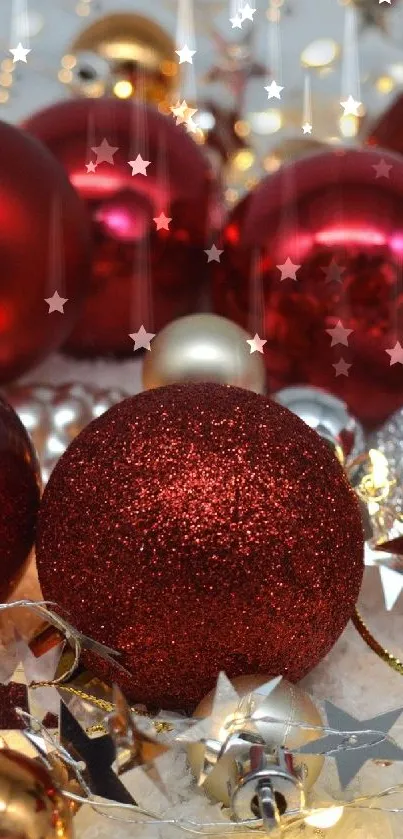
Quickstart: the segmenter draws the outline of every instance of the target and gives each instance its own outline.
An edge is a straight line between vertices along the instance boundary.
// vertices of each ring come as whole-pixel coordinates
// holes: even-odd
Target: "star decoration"
[[[241,9],[242,23],[246,20],[252,21],[253,23],[253,17],[256,12],[256,9],[252,8],[249,3],[245,3],[247,4]]]
[[[241,29],[242,27],[242,19],[238,13],[234,17],[230,18],[230,20],[233,29],[237,28]]]
[[[284,87],[277,84],[274,79],[271,83],[264,88],[268,94],[268,99],[275,98],[281,100],[281,92],[283,91]]]
[[[160,229],[169,230],[169,225],[172,220],[172,218],[167,217],[162,211],[159,216],[152,219],[155,222],[157,231],[162,230]]]
[[[344,110],[344,116],[352,115],[358,117],[359,115],[359,109],[362,103],[356,100],[349,94],[348,99],[343,102],[339,102]]]
[[[130,334],[129,336],[134,342],[134,346],[133,350],[136,351],[140,349],[145,349],[151,352],[151,345],[150,347],[151,340],[155,337],[155,333],[148,333],[145,329],[143,325],[141,325],[140,329],[135,333]]]
[[[28,62],[26,57],[31,51],[31,49],[27,49],[22,46],[21,41],[16,48],[9,49],[9,51],[13,56],[13,64],[20,61],[26,63]]]
[[[263,347],[268,341],[260,338],[256,333],[253,339],[248,339],[247,342],[250,346],[250,354],[257,352],[264,353]]]
[[[218,31],[213,30],[212,35],[219,52],[219,57],[217,62],[208,72],[204,78],[205,83],[213,83],[220,82],[226,85],[235,99],[234,108],[238,113],[243,111],[245,93],[248,82],[254,78],[260,78],[266,76],[268,72],[267,68],[255,60],[255,51],[253,42],[255,29],[251,27],[235,44],[233,40],[226,40]]]
[[[378,164],[373,164],[372,167],[376,174],[376,179],[383,177],[390,179],[390,172],[393,168],[392,164],[388,164],[382,157]]]
[[[301,265],[294,264],[288,256],[284,264],[275,266],[281,271],[280,282],[288,279],[297,280],[296,272],[300,269]]]
[[[338,320],[335,327],[331,329],[327,329],[326,332],[332,337],[331,347],[340,344],[348,346],[348,336],[354,331],[351,329],[344,328],[342,322]]]
[[[115,709],[107,716],[107,725],[109,734],[115,746],[116,756],[120,775],[124,770],[128,763],[130,767],[143,765],[149,761],[145,753],[147,745],[155,745],[156,741],[136,725],[136,719],[120,689],[115,685],[113,686],[112,703]],[[159,746],[163,750],[169,746]]]
[[[176,738],[177,742],[188,743],[201,743],[204,747],[204,753],[200,769],[198,782],[201,786],[214,769],[218,759],[225,750],[227,742],[236,729],[236,717],[242,719],[246,716],[251,717],[251,722],[259,733],[259,724],[258,719],[254,720],[253,716],[261,704],[280,682],[282,677],[274,678],[244,697],[240,697],[225,673],[221,672],[218,677],[216,689],[210,715],[198,722]],[[229,722],[232,722],[232,731]],[[213,754],[213,760],[209,759]]]
[[[87,164],[86,165],[87,173],[93,173],[96,171],[97,165],[94,161],[91,161]]]
[[[150,161],[144,160],[140,154],[138,154],[135,160],[128,161],[128,165],[132,167],[132,176],[140,174],[144,176],[147,176],[146,168],[150,165]]]
[[[51,298],[45,298],[45,302],[49,305],[49,314],[53,312],[59,312],[64,314],[64,305],[68,302],[68,298],[63,298],[59,295],[58,291],[55,291]]]
[[[383,590],[386,611],[391,611],[394,607],[403,589],[403,567],[401,557],[403,553],[403,535],[398,535],[397,537],[388,539],[372,548],[366,542],[364,553],[365,566],[376,566],[379,571],[380,579]],[[392,530],[399,532],[399,527]],[[381,554],[385,554],[384,558]]]
[[[59,717],[60,703],[60,697],[55,686],[46,687],[30,688],[30,684],[49,682],[54,679],[63,649],[63,643],[52,647],[38,658],[33,654],[28,644],[21,639],[17,646],[24,671],[28,690],[28,700],[30,713],[39,720],[44,720],[49,713]]]
[[[94,147],[93,146],[91,150],[95,153],[97,157],[96,162],[97,165],[104,162],[114,165],[114,154],[118,151],[118,147],[114,147],[110,145],[108,141],[104,138],[99,146]]]
[[[370,759],[403,761],[403,750],[397,744],[385,738],[401,714],[402,708],[382,714],[369,719],[359,720],[328,701],[324,701],[329,727],[341,733],[326,735],[310,742],[294,751],[300,754],[327,754],[335,759],[340,782],[343,789],[351,782],[365,763]],[[345,732],[352,732],[351,737],[346,736]]]
[[[302,126],[302,130],[304,135],[311,135],[313,126],[308,122],[305,122]]]
[[[325,280],[327,282],[335,282],[342,283],[343,281],[342,274],[346,269],[338,265],[333,257],[331,261],[327,267],[322,267],[321,269],[324,273],[326,275]]]
[[[179,64],[186,63],[193,64],[193,57],[197,50],[190,50],[186,44],[184,47],[175,51],[179,58]]]
[[[197,113],[197,109],[195,109],[188,107],[186,100],[183,100],[182,103],[178,102],[175,106],[171,107],[171,111],[176,118],[176,124],[178,125],[182,124],[186,122],[190,119]]]
[[[342,357],[338,362],[332,365],[334,368],[336,377],[343,375],[348,377],[349,373],[349,369],[350,369],[352,365],[351,363],[347,363]]]
[[[397,341],[394,348],[386,350],[386,353],[390,355],[390,367],[398,363],[403,364],[403,349],[399,341]]]
[[[204,251],[206,254],[208,258],[208,263],[209,263],[213,261],[220,263],[220,258],[223,252],[223,250],[219,250],[216,246],[217,245],[213,244],[210,249],[208,249]]]

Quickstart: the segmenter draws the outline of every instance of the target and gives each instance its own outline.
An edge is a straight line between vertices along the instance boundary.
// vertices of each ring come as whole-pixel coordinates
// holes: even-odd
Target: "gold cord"
[[[390,667],[401,675],[403,675],[403,662],[382,646],[374,637],[365,623],[362,617],[356,608],[352,617],[352,621],[355,627],[364,641],[376,655],[380,658]]]
[[[112,713],[115,709],[115,705],[107,701],[86,693],[86,692],[68,685],[60,685],[57,689],[71,694],[81,699],[90,703],[99,708],[106,713]],[[154,721],[153,725],[156,735],[173,730],[173,726],[168,723]],[[144,711],[140,711],[137,709],[131,708],[131,712],[139,716],[149,717],[153,716]],[[102,731],[103,727],[94,726],[91,730]]]

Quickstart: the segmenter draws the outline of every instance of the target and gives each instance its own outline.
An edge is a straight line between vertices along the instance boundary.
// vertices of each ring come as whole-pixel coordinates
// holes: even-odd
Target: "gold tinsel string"
[[[74,696],[82,700],[90,703],[106,713],[113,713],[116,709],[115,705],[107,700],[100,699],[79,689],[69,685],[60,685],[58,689]],[[153,726],[156,734],[161,734],[173,730],[173,726],[166,722],[152,721]],[[106,732],[104,726],[100,724],[91,727],[86,733]],[[138,716],[149,717],[151,722],[152,715],[144,711],[140,711],[135,708],[131,708],[132,713]],[[34,687],[40,687],[37,683]]]
[[[362,638],[369,648],[390,667],[401,675],[403,675],[403,662],[382,646],[372,634],[363,619],[356,607],[352,617],[352,622]]]

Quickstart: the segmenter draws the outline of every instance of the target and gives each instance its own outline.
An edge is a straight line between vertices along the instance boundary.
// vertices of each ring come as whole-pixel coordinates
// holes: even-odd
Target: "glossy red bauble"
[[[67,610],[71,621],[86,634],[122,652],[121,662],[132,674],[126,677],[93,657],[89,668],[109,681],[117,680],[130,698],[153,707],[191,708],[212,688],[220,669],[232,677],[247,673],[282,674],[292,681],[301,678],[329,651],[349,619],[358,595],[363,569],[363,536],[358,502],[339,463],[326,443],[297,417],[269,399],[246,390],[214,384],[191,384],[162,387],[127,399],[90,424],[71,445],[57,465],[46,488],[40,514],[37,545],[38,570],[44,596]]]
[[[26,430],[12,408],[0,397],[0,543],[1,547],[0,560],[0,601],[6,600],[19,580],[34,540],[37,515],[39,505],[40,489],[39,466]]]
[[[99,100],[79,100],[59,103],[31,117],[26,124],[26,129],[43,141],[64,167],[72,183],[86,204],[92,219],[94,251],[89,297],[82,316],[67,344],[68,351],[81,355],[128,354],[133,353],[133,343],[129,336],[143,324],[147,331],[155,333],[170,321],[191,311],[196,304],[207,266],[207,259],[203,249],[209,246],[209,207],[214,189],[211,170],[203,153],[181,125],[176,125],[173,116],[163,116],[157,111],[132,101],[103,99]],[[148,163],[143,173],[133,174],[129,161],[136,160],[139,154]],[[114,150],[104,154],[93,151],[103,143]],[[158,225],[156,220],[163,214],[171,221]],[[86,171],[91,160],[96,166],[95,171]]]
[[[302,382],[325,389],[344,399],[353,414],[369,425],[377,424],[403,404],[403,350],[400,362],[390,353],[399,341],[403,347],[403,289],[401,271],[403,251],[403,160],[384,152],[365,150],[339,149],[306,158],[283,167],[275,175],[268,177],[234,209],[224,230],[221,261],[215,267],[214,305],[216,312],[232,319],[267,340],[264,351],[271,391]]]
[[[68,335],[76,318],[84,295],[89,263],[89,225],[85,210],[60,165],[40,143],[12,125],[0,121],[0,263],[1,269],[0,292],[0,383],[8,382],[35,365],[52,350],[58,347]],[[51,298],[56,290],[67,301],[63,312],[50,312],[45,298]]]

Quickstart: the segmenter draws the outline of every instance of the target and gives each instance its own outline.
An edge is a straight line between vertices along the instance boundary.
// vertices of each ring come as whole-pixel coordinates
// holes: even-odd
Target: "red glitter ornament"
[[[0,543],[1,547],[0,582],[0,601],[6,600],[19,580],[34,540],[34,535],[40,495],[39,466],[26,430],[14,411],[4,400],[0,398]]]
[[[12,125],[0,121],[0,146],[1,150],[0,171],[1,192],[0,211],[0,256],[1,274],[0,297],[0,383],[10,381],[32,367],[65,340],[77,316],[84,293],[89,264],[89,226],[85,210],[71,186],[62,168],[42,145]],[[56,291],[69,302],[65,303],[64,312],[50,312],[46,302]]]
[[[211,170],[206,157],[181,125],[177,126],[173,116],[163,116],[155,110],[135,102],[107,98],[100,100],[77,100],[58,103],[31,117],[25,124],[26,129],[45,143],[63,165],[72,183],[86,204],[92,219],[93,245],[93,262],[89,296],[82,315],[65,348],[76,355],[133,354],[133,343],[129,336],[143,323],[147,331],[156,333],[172,320],[190,312],[196,305],[202,281],[206,275],[207,261],[204,249],[209,238],[209,207],[214,187]],[[135,174],[128,161],[136,160],[138,153],[148,164],[142,173]],[[162,213],[172,221],[158,229],[157,219]],[[88,172],[85,165],[94,162],[95,170]]]
[[[371,128],[367,141],[372,146],[380,146],[381,148],[396,152],[401,155],[403,152],[403,95],[399,95],[393,102],[391,106],[384,111],[378,120]]]
[[[211,689],[221,669],[231,677],[247,673],[283,674],[291,681],[301,678],[329,651],[349,619],[358,595],[363,571],[363,539],[359,504],[336,458],[326,444],[296,416],[265,397],[240,389],[210,383],[166,386],[127,399],[90,424],[71,445],[57,465],[45,490],[38,528],[37,561],[43,594],[68,611],[71,621],[86,634],[122,652],[121,662],[130,670],[131,678],[112,671],[101,660],[92,659],[90,668],[107,680],[117,680],[130,698],[153,707],[190,708]]]
[[[264,350],[270,389],[274,391],[293,384],[304,383],[325,389],[344,399],[353,414],[369,425],[377,424],[403,404],[403,367],[387,353],[400,341],[403,346],[403,295],[401,277],[401,262],[403,247],[403,160],[384,152],[342,149],[308,157],[283,167],[273,176],[267,178],[235,208],[223,233],[221,263],[215,265],[214,305],[216,311],[267,340]]]

